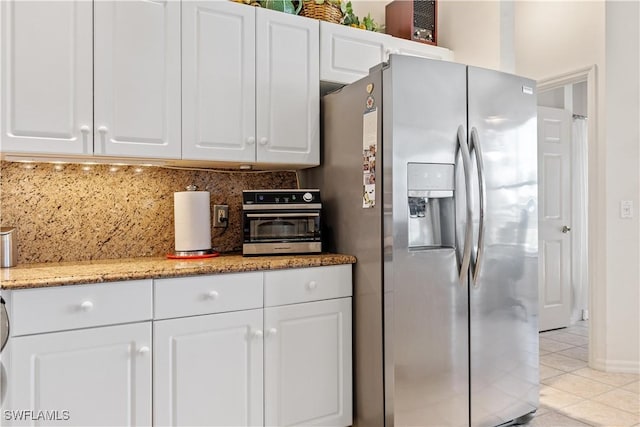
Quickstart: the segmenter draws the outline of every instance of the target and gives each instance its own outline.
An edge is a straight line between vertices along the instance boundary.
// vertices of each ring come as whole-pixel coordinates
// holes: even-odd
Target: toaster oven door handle
[[[280,218],[287,217],[285,218],[302,217],[318,217],[321,215],[318,213],[260,213],[262,214],[254,213],[250,213],[246,214],[246,218]]]

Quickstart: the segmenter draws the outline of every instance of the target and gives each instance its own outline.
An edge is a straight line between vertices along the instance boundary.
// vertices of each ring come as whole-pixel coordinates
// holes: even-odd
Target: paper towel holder
[[[168,259],[197,259],[214,257],[219,255],[219,253],[210,248],[207,249],[181,250],[175,250],[174,253],[166,255]],[[197,192],[197,186],[192,183],[186,187],[186,192]],[[178,215],[177,214],[174,206],[174,216]],[[207,191],[207,199],[209,198]],[[176,197],[175,194],[179,194],[175,192],[174,197]],[[210,244],[210,237],[209,240],[209,246]],[[177,232],[177,226],[176,228],[176,234]],[[176,246],[177,244],[177,238],[176,240]],[[210,223],[209,226],[210,229]]]

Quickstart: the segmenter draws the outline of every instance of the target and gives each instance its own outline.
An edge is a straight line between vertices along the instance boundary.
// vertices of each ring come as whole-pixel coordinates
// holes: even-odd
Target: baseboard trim
[[[589,366],[594,369],[614,373],[623,373],[640,374],[640,361],[613,360],[603,359],[596,359],[590,363]]]

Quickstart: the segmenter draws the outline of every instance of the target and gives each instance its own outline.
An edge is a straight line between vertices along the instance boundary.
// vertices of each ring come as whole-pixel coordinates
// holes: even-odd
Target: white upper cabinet
[[[385,34],[362,30],[342,25],[325,22],[320,22],[320,79],[323,81],[346,84],[351,83],[367,75],[371,67],[384,61],[388,55],[385,47],[391,37]]]
[[[250,162],[255,160],[255,8],[226,1],[184,1],[182,5],[182,40],[183,56],[182,60],[183,144],[183,159],[209,160]]]
[[[368,75],[370,68],[382,62],[387,61],[390,54],[400,54],[417,56],[435,59],[453,60],[453,54],[449,49],[393,37],[386,34],[378,33],[326,22],[320,22],[320,80],[331,83],[348,84]]]
[[[161,1],[134,0],[122,1],[101,1],[94,2],[95,14],[94,32],[95,42],[94,69],[95,77],[95,115],[94,152],[98,155],[157,158],[180,158],[181,153],[180,116],[181,97],[180,78],[180,2],[175,0]]]
[[[179,159],[181,154],[180,115],[180,1],[84,1],[18,1],[2,2],[2,20],[5,33],[2,48],[2,152],[10,152],[67,155],[105,155],[118,157],[169,158]]]
[[[319,164],[319,64],[318,21],[230,2],[186,1],[182,3],[183,43],[183,160],[206,160],[245,163],[266,163],[311,166]]]
[[[91,154],[93,118],[92,99],[92,3],[85,1],[38,1],[0,1],[2,35],[1,54],[1,131],[0,152],[83,154]]]
[[[318,37],[319,21],[259,8],[256,11],[257,21],[256,44],[257,65],[256,69],[257,139],[257,162],[308,165],[319,165],[319,160],[320,94],[319,85],[319,42]]]
[[[389,53],[407,55],[442,60],[453,61],[453,52],[450,50],[445,48],[432,45],[394,37],[391,37],[387,45],[387,52]]]

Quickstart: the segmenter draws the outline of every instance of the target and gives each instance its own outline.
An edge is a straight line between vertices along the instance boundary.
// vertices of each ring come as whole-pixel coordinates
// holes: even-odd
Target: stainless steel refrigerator
[[[388,62],[372,69],[369,76],[323,97],[322,166],[308,171],[309,185],[320,188],[323,194],[326,249],[355,255],[354,280],[354,414],[356,426],[494,426],[528,418],[538,407],[538,263],[536,110],[535,82],[518,76],[442,61],[393,55]]]

